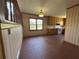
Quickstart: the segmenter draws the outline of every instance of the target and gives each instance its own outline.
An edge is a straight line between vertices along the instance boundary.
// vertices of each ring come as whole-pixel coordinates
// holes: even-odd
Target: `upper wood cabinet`
[[[6,20],[18,23],[22,23],[22,18],[20,10],[18,5],[17,0],[5,0],[5,18]]]
[[[49,25],[56,25],[56,18],[54,17],[50,17],[49,20]]]
[[[59,25],[65,26],[65,19],[63,18],[53,17],[49,17],[48,24],[49,25],[54,25],[52,26]]]

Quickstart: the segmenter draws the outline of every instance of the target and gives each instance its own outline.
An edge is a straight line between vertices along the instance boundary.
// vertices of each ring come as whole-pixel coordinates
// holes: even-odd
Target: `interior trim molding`
[[[79,6],[79,2],[78,4],[76,4],[72,6],[67,8],[68,9],[72,8],[76,6]]]
[[[37,15],[25,12],[22,12],[22,14],[33,15],[33,16],[37,16]]]
[[[38,16],[38,15],[30,13],[24,12],[22,12],[22,14],[33,15],[34,16]],[[51,16],[43,16],[46,17],[53,17]]]

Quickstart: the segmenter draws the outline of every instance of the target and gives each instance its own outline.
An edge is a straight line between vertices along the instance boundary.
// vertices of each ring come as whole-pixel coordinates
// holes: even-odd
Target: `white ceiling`
[[[21,10],[21,12],[31,13],[34,14],[38,14],[41,8],[42,10],[43,8],[43,11],[46,17],[47,16],[51,16],[62,17],[66,16],[66,0],[17,0],[20,8]]]
[[[67,7],[70,7],[74,5],[79,4],[79,0],[67,0],[67,5],[66,3]]]

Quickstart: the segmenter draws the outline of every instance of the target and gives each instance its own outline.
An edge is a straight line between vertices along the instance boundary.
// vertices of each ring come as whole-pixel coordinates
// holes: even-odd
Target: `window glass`
[[[36,30],[36,19],[30,19],[30,30]]]
[[[37,19],[37,30],[42,30],[43,28],[43,20],[39,19]]]

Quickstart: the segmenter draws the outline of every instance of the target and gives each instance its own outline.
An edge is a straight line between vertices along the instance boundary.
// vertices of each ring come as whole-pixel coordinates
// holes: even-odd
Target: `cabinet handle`
[[[11,29],[8,29],[8,33],[10,36],[11,32]]]

